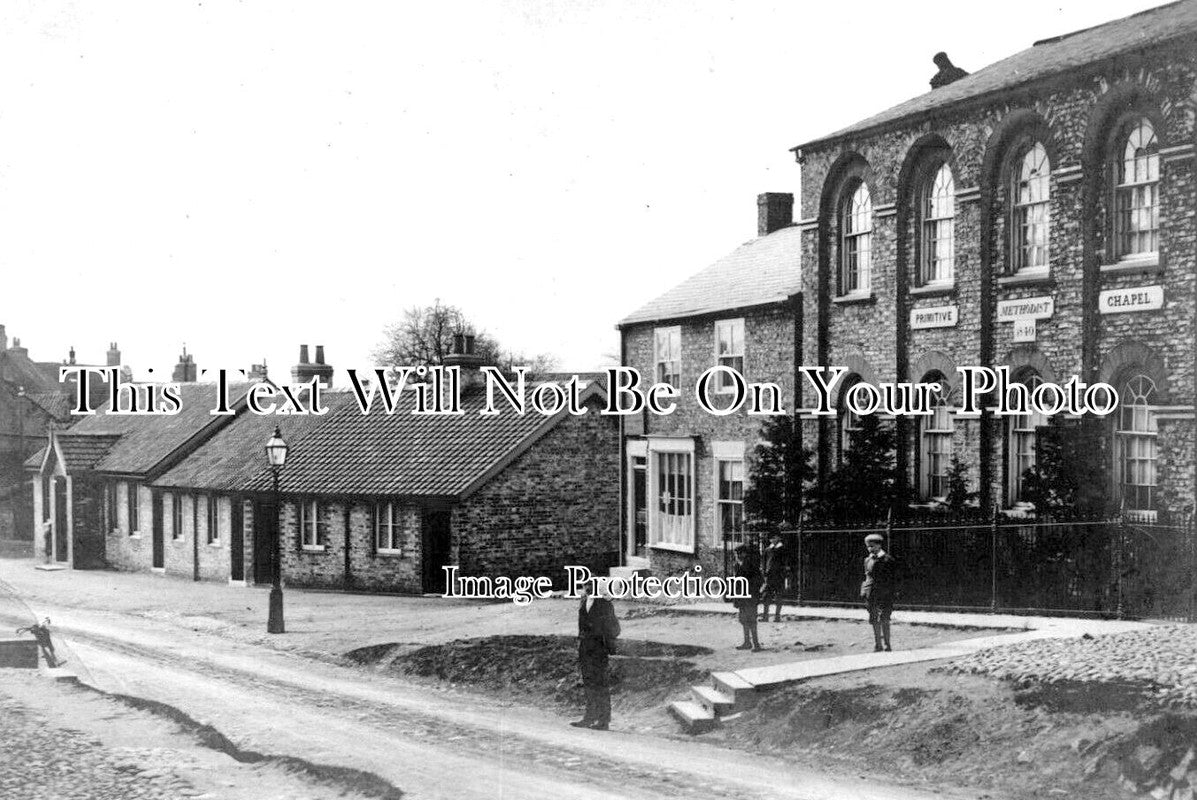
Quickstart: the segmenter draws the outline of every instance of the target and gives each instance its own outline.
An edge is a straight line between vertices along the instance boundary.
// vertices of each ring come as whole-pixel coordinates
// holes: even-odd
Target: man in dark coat
[[[895,559],[883,550],[884,537],[879,534],[871,534],[865,537],[865,543],[869,553],[864,560],[865,577],[861,587],[861,595],[867,606],[875,641],[875,651],[891,651],[890,622],[897,586],[897,569]]]
[[[588,582],[584,588],[578,613],[579,666],[586,698],[586,709],[583,718],[570,724],[576,727],[605,730],[609,727],[611,707],[608,656],[616,651],[616,640],[620,634],[620,626],[610,600],[594,594],[593,582]]]
[[[781,536],[775,533],[770,538],[769,544],[765,550],[764,573],[764,582],[761,589],[762,601],[762,610],[760,621],[768,621],[769,617],[768,611],[771,604],[776,603],[774,622],[781,622],[781,595],[784,590],[785,574],[784,546]]]
[[[762,649],[759,642],[757,626],[757,610],[761,580],[760,572],[755,563],[749,556],[748,546],[740,545],[735,550],[734,555],[733,576],[746,578],[750,597],[733,600],[738,613],[738,620],[742,626],[743,642],[735,649],[759,651]]]

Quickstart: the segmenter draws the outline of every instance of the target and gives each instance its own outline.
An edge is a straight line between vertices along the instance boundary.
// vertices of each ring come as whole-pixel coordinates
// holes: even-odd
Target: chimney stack
[[[198,377],[198,370],[192,355],[188,354],[184,345],[178,362],[174,368],[172,375],[172,381],[178,383],[193,383],[197,381]]]
[[[117,366],[121,365],[121,353],[117,346],[117,342],[112,342],[107,353],[106,366]]]
[[[476,338],[474,334],[456,333],[453,337],[453,352],[446,356],[442,362],[445,367],[459,366],[461,379],[461,387],[464,392],[480,385],[482,376],[479,368],[483,365],[483,358],[475,352]]]
[[[758,209],[758,236],[766,236],[782,228],[790,226],[793,222],[793,209],[794,197],[792,193],[765,192],[759,195],[757,199]]]
[[[248,380],[252,382],[265,382],[268,378],[266,360],[264,358],[261,364],[252,364],[249,371]]]
[[[0,324],[0,352],[6,351],[8,348],[8,337],[7,337],[5,325]]]
[[[932,58],[939,71],[929,80],[932,90],[948,85],[969,75],[967,71],[954,65],[945,52],[940,51]]]
[[[14,337],[12,347],[9,349],[12,354],[16,356],[27,356],[28,352],[27,348],[23,347],[21,344],[21,339],[18,337]]]
[[[324,363],[324,350],[323,345],[316,345],[316,363],[309,362],[309,346],[305,344],[300,346],[299,362],[291,369],[292,382],[297,384],[310,382],[313,377],[317,377],[326,385],[332,385],[333,367]]]
[[[69,358],[68,365],[76,365],[76,353],[75,349],[72,344],[69,350]]]

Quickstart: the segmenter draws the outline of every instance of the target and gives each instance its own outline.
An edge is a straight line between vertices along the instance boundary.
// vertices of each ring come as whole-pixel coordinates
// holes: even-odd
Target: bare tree
[[[379,366],[429,366],[443,363],[445,357],[452,353],[454,334],[474,334],[474,351],[487,364],[506,368],[526,365],[532,375],[550,372],[556,367],[556,358],[549,354],[541,354],[528,358],[523,354],[503,350],[495,339],[483,331],[477,331],[459,307],[442,303],[439,298],[430,306],[412,306],[403,312],[402,319],[384,328],[384,339],[371,355]]]

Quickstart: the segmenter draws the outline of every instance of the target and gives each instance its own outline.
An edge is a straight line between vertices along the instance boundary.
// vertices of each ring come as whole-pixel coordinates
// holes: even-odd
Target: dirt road
[[[572,729],[559,716],[450,690],[435,690],[289,653],[278,652],[140,617],[39,604],[38,613],[53,616],[56,633],[67,641],[86,680],[101,690],[155,701],[220,731],[239,751],[291,758],[308,765],[307,775],[319,782],[335,782],[341,769],[377,777],[412,798],[649,798],[798,798],[802,800],[922,800],[943,795],[872,784],[854,778],[816,774],[775,759],[748,756],[687,739],[668,739],[617,731],[602,733]]]

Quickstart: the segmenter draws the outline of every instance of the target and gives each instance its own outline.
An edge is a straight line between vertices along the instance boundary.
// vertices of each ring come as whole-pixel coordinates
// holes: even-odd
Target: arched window
[[[871,284],[871,240],[873,212],[870,193],[864,181],[858,183],[841,208],[841,250],[840,295],[869,293]]]
[[[1032,411],[1026,414],[1009,416],[1007,449],[1008,455],[1008,503],[1012,506],[1023,500],[1024,480],[1024,472],[1036,465],[1036,449],[1037,429],[1049,423],[1049,417],[1037,411]],[[1020,380],[1031,392],[1044,381],[1036,372],[1028,372]]]
[[[1159,247],[1159,164],[1158,143],[1152,124],[1145,118],[1137,118],[1125,129],[1120,147],[1116,148],[1114,168],[1117,180],[1114,190],[1114,245],[1116,257],[1122,259],[1156,254]]]
[[[853,434],[861,429],[861,419],[859,415],[854,413],[848,409],[845,401],[848,391],[861,380],[859,375],[854,374],[849,376],[844,380],[843,389],[840,395],[838,423],[839,427],[839,463],[843,463],[851,447]]]
[[[1047,271],[1049,263],[1050,221],[1050,166],[1046,150],[1040,142],[1034,142],[1015,163],[1011,193],[1011,255],[1010,262],[1012,271]]]
[[[954,278],[954,179],[949,165],[944,162],[923,185],[920,201],[921,236],[920,261],[920,282],[925,285],[951,283]]]
[[[1142,374],[1135,374],[1120,387],[1121,394],[1115,434],[1116,468],[1120,499],[1125,510],[1154,511],[1156,507],[1157,423],[1150,407],[1155,401],[1156,385],[1150,378]]]
[[[920,449],[919,492],[922,499],[943,498],[948,493],[947,478],[953,456],[953,418],[950,401],[943,376],[937,373],[926,376],[923,383],[940,382],[942,389],[931,397],[932,415],[920,417]]]

